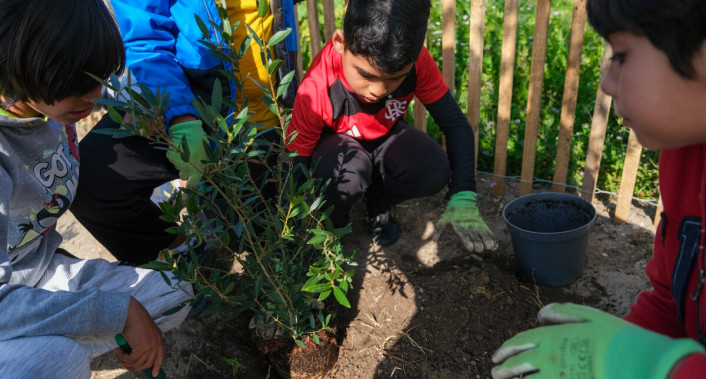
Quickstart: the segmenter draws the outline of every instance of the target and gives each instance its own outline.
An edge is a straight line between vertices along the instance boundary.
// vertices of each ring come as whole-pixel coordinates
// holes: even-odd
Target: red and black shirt
[[[330,40],[312,62],[298,89],[287,134],[297,133],[296,138],[286,148],[291,151],[296,151],[301,157],[311,157],[324,128],[362,140],[372,140],[385,135],[398,121],[406,116],[410,103],[415,96],[424,104],[447,138],[447,148],[454,175],[450,187],[450,193],[475,189],[475,145],[470,125],[453,98],[435,62],[426,48],[422,49],[410,72],[395,91],[385,99],[375,103],[360,102],[346,81],[342,66],[342,56],[333,48],[333,44]]]

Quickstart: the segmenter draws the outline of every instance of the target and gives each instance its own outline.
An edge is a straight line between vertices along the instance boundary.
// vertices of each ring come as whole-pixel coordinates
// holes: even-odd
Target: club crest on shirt
[[[394,99],[387,99],[386,106],[387,110],[385,114],[385,118],[389,120],[394,120],[404,116],[407,111],[408,101],[401,101]]]

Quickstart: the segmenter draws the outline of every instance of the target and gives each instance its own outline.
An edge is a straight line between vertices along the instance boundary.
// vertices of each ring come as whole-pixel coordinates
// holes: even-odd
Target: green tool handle
[[[126,353],[131,353],[132,349],[122,334],[118,332],[115,336],[116,342],[121,349]],[[152,368],[148,368],[143,370],[142,371],[144,375],[148,378],[166,379],[166,375],[161,368],[156,378],[152,376]]]

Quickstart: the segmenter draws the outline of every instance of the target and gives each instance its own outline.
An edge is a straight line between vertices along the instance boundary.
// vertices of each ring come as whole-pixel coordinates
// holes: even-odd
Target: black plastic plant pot
[[[583,273],[586,259],[586,250],[590,228],[596,218],[595,208],[588,202],[576,196],[562,193],[545,192],[527,195],[513,200],[504,207],[503,216],[510,233],[519,271],[526,279],[539,285],[552,286],[561,286],[571,284]]]

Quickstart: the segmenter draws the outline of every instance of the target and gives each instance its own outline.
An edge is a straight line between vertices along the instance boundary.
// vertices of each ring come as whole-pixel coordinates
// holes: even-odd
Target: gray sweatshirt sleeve
[[[65,291],[53,292],[21,285],[14,285],[4,284],[0,288],[0,341],[25,336],[54,335],[71,335],[76,336],[104,334],[122,332],[126,320],[130,293],[101,292],[95,289],[88,289],[72,292]]]

